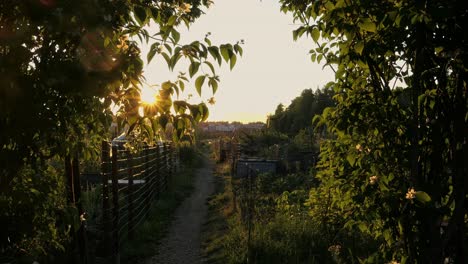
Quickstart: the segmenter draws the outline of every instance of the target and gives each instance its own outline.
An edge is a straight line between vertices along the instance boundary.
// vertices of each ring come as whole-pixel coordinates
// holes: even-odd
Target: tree
[[[292,100],[290,105],[285,110],[283,105],[279,104],[276,109],[274,114],[269,116],[269,126],[279,132],[288,134],[292,136],[298,133],[302,129],[310,128],[312,124],[312,118],[316,115],[320,115],[326,107],[335,105],[332,99],[333,95],[333,90],[328,88],[324,88],[322,89],[317,89],[315,92],[310,89],[306,89],[297,97]]]
[[[219,80],[213,62],[221,64],[223,60],[233,68],[242,49],[239,43],[214,46],[208,38],[186,44],[179,43],[180,34],[176,28],[182,24],[188,25],[202,14],[202,8],[211,5],[210,0],[171,1],[101,1],[95,0],[73,1],[42,0],[38,1],[1,1],[0,6],[0,170],[0,202],[5,209],[2,213],[2,222],[13,223],[18,216],[15,212],[15,202],[20,194],[26,196],[47,191],[49,187],[41,189],[34,185],[16,194],[18,185],[26,179],[38,177],[55,182],[57,177],[47,175],[53,159],[65,160],[66,166],[79,155],[85,158],[92,154],[97,143],[108,138],[107,132],[112,119],[111,105],[116,105],[119,109],[116,119],[120,127],[129,126],[127,134],[137,135],[150,144],[169,123],[175,128],[174,139],[178,139],[191,132],[194,123],[208,118],[208,110],[204,103],[193,105],[183,101],[173,100],[173,96],[183,90],[189,77],[195,79],[195,89],[199,94],[206,83],[215,94]],[[181,73],[176,80],[161,83],[157,106],[143,105],[140,99],[140,89],[144,81],[142,72],[143,64],[137,38],[142,42],[153,42],[150,52],[145,56],[149,63],[157,54],[167,62],[169,69],[174,69],[178,61],[183,58],[189,60],[188,77]],[[21,248],[22,233],[8,230],[9,240],[2,234],[0,245],[2,252]],[[159,30],[155,35],[150,35],[146,29],[150,22]],[[198,70],[202,65],[210,70],[208,74],[200,74]],[[53,226],[57,220],[52,219],[47,224]],[[50,210],[54,208],[47,207],[39,210]]]
[[[382,251],[369,258],[368,262],[397,261],[404,263],[442,263],[446,261],[463,264],[468,259],[467,224],[467,180],[468,84],[468,45],[466,5],[460,1],[372,1],[326,0],[310,1],[282,0],[282,10],[293,14],[302,25],[293,32],[293,38],[309,35],[318,46],[310,51],[312,61],[323,61],[335,71],[336,108],[326,109],[318,124],[325,124],[336,137],[322,147],[319,177],[323,187],[337,192],[334,201],[348,217],[345,227],[357,227],[383,240]]]

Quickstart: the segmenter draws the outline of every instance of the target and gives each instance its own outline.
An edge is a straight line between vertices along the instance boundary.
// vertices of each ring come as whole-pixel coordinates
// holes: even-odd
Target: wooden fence
[[[102,201],[102,212],[98,226],[101,230],[101,252],[96,252],[103,263],[120,263],[120,251],[123,240],[131,240],[134,236],[134,232],[138,225],[144,221],[150,209],[153,202],[157,201],[161,193],[167,190],[169,180],[177,168],[178,160],[177,151],[171,143],[166,142],[148,147],[144,147],[136,151],[130,151],[108,142],[102,142],[101,171]]]

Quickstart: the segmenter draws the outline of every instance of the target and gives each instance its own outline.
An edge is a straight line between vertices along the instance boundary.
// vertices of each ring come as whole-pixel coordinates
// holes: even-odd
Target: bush
[[[24,167],[12,181],[8,189],[0,194],[0,226],[2,226],[0,240],[0,262],[4,262],[15,261],[20,263],[36,261],[51,262],[53,252],[63,252],[68,241],[70,228],[68,221],[63,221],[63,219],[67,219],[73,214],[72,209],[66,207],[65,185],[64,180],[60,173],[51,166],[44,165],[43,167],[39,168]]]

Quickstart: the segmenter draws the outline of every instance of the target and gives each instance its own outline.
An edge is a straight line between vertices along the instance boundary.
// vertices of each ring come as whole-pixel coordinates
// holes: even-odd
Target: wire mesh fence
[[[170,142],[161,142],[153,146],[148,146],[135,150],[129,150],[105,141],[101,147],[101,167],[99,188],[95,188],[101,192],[101,207],[94,222],[95,226],[91,229],[97,230],[99,239],[95,255],[95,260],[89,262],[104,263],[120,263],[120,251],[122,243],[133,239],[136,228],[143,223],[150,210],[152,203],[156,202],[162,193],[167,190],[169,179],[177,171],[178,157],[176,148]]]

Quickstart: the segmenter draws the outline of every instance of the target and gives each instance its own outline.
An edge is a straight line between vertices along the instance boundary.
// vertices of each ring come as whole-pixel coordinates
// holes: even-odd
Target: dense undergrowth
[[[252,196],[247,193],[243,180],[231,177],[229,164],[219,164],[217,168],[217,190],[209,202],[210,208],[210,215],[205,232],[204,251],[207,263],[356,263],[361,258],[367,257],[377,249],[377,243],[372,238],[356,229],[343,229],[339,222],[340,216],[333,212],[333,206],[328,202],[327,197],[316,192],[313,177],[310,173],[301,173],[281,175],[261,174],[253,181]],[[248,209],[252,210],[250,243],[248,236]],[[252,197],[254,201],[249,209],[248,198]],[[336,221],[337,225],[329,225],[332,221]]]

